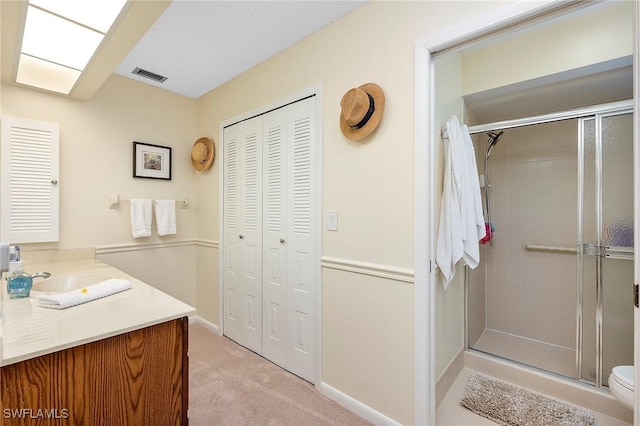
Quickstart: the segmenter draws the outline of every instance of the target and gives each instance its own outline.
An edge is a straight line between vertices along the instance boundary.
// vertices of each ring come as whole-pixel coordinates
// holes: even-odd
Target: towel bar
[[[536,245],[524,243],[522,246],[523,249],[529,251],[547,251],[551,252],[572,253],[577,253],[577,248],[565,247],[546,246],[542,245]]]
[[[110,209],[115,209],[119,208],[121,204],[131,201],[127,199],[120,199],[118,194],[115,195],[109,195],[109,199],[108,204]],[[188,204],[188,197],[180,200],[176,200],[177,207],[182,208],[187,208]]]

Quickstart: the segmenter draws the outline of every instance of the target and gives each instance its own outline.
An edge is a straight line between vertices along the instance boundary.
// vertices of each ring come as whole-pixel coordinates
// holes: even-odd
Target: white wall
[[[441,282],[436,283],[436,377],[441,377],[447,367],[464,345],[464,269],[463,265],[458,265],[454,277],[445,290]],[[436,81],[435,90],[435,131],[439,131],[445,127],[448,120],[455,114],[461,122],[464,122],[462,92],[462,72],[461,57],[459,53],[455,52],[438,57],[435,61],[435,77]],[[439,221],[440,205],[443,186],[444,164],[444,152],[445,142],[439,139],[435,149],[438,154],[438,163],[436,193],[437,218],[435,224]],[[442,275],[437,273],[438,279],[442,279]]]
[[[159,246],[151,248],[135,249],[131,250],[129,247],[111,252],[104,249],[97,251],[96,258],[130,274],[164,292],[192,306],[197,307],[196,282],[197,248],[195,244],[188,242],[184,245],[170,246]]]

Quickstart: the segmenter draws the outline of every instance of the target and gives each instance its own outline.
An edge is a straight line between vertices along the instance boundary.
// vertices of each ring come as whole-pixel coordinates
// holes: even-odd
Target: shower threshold
[[[569,378],[576,378],[576,350],[531,339],[495,330],[486,329],[471,349],[526,365]]]

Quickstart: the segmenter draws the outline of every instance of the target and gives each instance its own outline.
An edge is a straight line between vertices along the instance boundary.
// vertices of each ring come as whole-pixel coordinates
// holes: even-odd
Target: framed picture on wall
[[[171,180],[172,148],[156,145],[143,143],[133,141],[133,177]]]

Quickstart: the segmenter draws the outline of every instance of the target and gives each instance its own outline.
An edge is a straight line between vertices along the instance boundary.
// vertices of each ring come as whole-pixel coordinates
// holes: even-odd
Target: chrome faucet
[[[37,272],[39,273],[32,274],[31,277],[32,279],[39,278],[43,278],[45,279],[50,277],[51,275],[50,273],[46,272]]]

